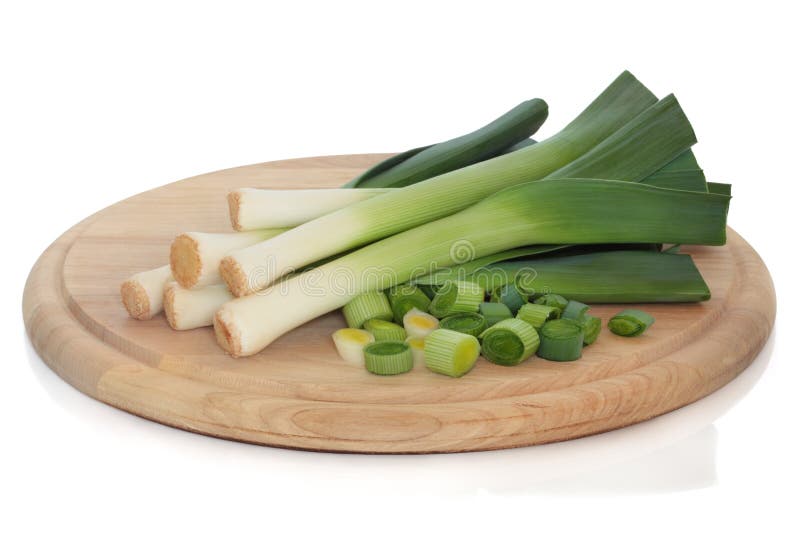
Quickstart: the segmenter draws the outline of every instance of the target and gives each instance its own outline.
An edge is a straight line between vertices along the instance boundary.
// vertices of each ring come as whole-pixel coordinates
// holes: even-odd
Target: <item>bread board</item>
[[[473,372],[457,380],[422,370],[385,378],[345,364],[337,355],[329,335],[345,323],[338,312],[325,315],[287,334],[253,358],[231,359],[217,346],[212,329],[172,332],[162,315],[145,322],[129,318],[120,302],[119,285],[128,275],[168,263],[169,242],[182,231],[229,231],[225,193],[235,187],[305,188],[338,186],[389,154],[369,154],[302,158],[246,166],[200,175],[140,194],[101,210],[67,231],[44,252],[31,271],[24,292],[23,313],[27,331],[38,354],[59,376],[89,396],[131,413],[175,427],[212,436],[267,445],[308,450],[371,453],[424,453],[474,451],[518,447],[571,439],[631,425],[684,406],[722,387],[750,364],[768,338],[775,318],[775,294],[769,272],[753,248],[731,228],[724,247],[687,247],[711,289],[712,299],[696,304],[637,305],[657,317],[655,325],[639,338],[617,338],[606,329],[577,362],[559,363],[532,358],[516,368],[499,367],[480,359]],[[605,321],[622,307],[618,305],[594,305],[591,312]]]

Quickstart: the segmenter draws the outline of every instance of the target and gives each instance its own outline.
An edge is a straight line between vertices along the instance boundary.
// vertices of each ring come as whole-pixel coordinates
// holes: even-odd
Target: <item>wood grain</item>
[[[377,154],[298,159],[253,165],[206,174],[137,195],[97,213],[66,232],[44,252],[30,274],[24,293],[23,312],[27,329],[38,354],[62,378],[94,398],[140,416],[194,432],[267,445],[315,450],[378,453],[419,453],[498,449],[564,440],[626,426],[684,406],[720,388],[746,368],[764,344],[775,320],[775,295],[769,273],[755,251],[731,229],[726,247],[688,247],[712,290],[712,300],[701,304],[639,305],[657,318],[655,325],[638,339],[617,338],[605,330],[577,362],[557,363],[534,358],[515,368],[499,367],[480,359],[474,371],[458,380],[420,370],[396,377],[378,377],[344,363],[336,354],[329,335],[344,324],[338,313],[328,314],[280,338],[256,357],[233,360],[217,347],[211,329],[174,333],[161,315],[149,322],[129,319],[119,300],[119,283],[132,273],[167,263],[170,239],[184,231],[227,231],[226,191],[236,187],[335,187],[387,155]],[[594,306],[592,311],[606,321],[620,306]]]

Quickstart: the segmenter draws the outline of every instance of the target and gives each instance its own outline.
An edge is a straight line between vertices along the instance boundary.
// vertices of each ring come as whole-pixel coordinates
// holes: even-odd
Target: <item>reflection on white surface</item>
[[[27,342],[29,364],[35,376],[51,398],[71,416],[100,432],[124,436],[133,446],[155,448],[155,453],[185,467],[190,473],[200,464],[206,469],[233,471],[237,477],[269,477],[270,485],[279,483],[289,492],[295,490],[310,494],[336,491],[343,478],[364,487],[369,494],[487,494],[552,493],[589,494],[670,492],[708,487],[716,482],[716,450],[718,437],[713,422],[748,393],[766,367],[771,356],[775,333],[750,367],[728,385],[696,403],[646,422],[619,430],[566,442],[511,450],[452,454],[393,456],[319,453],[278,449],[215,439],[178,430],[130,415],[93,400],[74,389],[49,370]]]

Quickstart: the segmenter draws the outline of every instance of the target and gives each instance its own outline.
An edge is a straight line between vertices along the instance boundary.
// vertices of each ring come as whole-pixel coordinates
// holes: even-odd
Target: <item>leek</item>
[[[568,304],[568,299],[558,294],[548,293],[543,295],[542,295],[534,300],[535,304],[551,307],[559,309],[560,313],[564,311]]]
[[[447,316],[441,320],[440,327],[444,329],[451,330],[471,335],[476,337],[484,331],[487,327],[487,321],[485,317],[475,312],[463,312]]]
[[[566,319],[572,319],[582,323],[583,318],[588,310],[589,306],[581,302],[573,300],[569,300],[563,310],[561,316]]]
[[[502,303],[506,305],[512,313],[517,313],[518,311],[528,300],[527,296],[521,293],[515,284],[508,284],[504,286],[496,288],[490,295],[490,301]]]
[[[407,336],[405,329],[397,324],[387,321],[379,319],[369,319],[363,323],[363,329],[371,333],[377,342],[386,341],[404,341]]]
[[[214,315],[218,308],[233,298],[224,284],[217,284],[189,290],[184,288],[175,282],[171,282],[166,285],[163,298],[163,306],[168,323],[174,330],[188,330],[212,325]]]
[[[343,360],[350,364],[364,367],[365,363],[364,350],[366,346],[375,342],[374,336],[370,333],[364,330],[352,328],[344,328],[336,331],[332,336],[333,341],[338,353]]]
[[[341,286],[340,277],[345,273],[351,291],[361,292],[379,290],[407,281],[432,264],[447,266],[455,263],[451,253],[454,245],[467,239],[479,256],[534,243],[673,242],[700,244],[724,244],[725,225],[729,196],[668,190],[636,183],[587,179],[561,179],[536,181],[506,189],[459,213],[388,238],[282,282],[280,287],[226,303],[216,314],[215,325],[218,342],[234,355],[254,354],[283,333],[309,320],[347,304],[348,295],[334,289]],[[473,297],[473,308],[450,311],[475,311],[481,299]],[[677,301],[687,296],[669,293],[667,297]],[[592,286],[603,280],[593,272]],[[437,316],[434,306],[441,290],[431,304],[431,313]],[[669,254],[660,256],[674,259],[682,256]],[[621,298],[629,298],[622,285]],[[574,296],[585,303],[592,300]],[[382,272],[387,276],[371,276]]]
[[[508,112],[487,125],[469,134],[424,148],[406,158],[401,159],[392,165],[383,165],[379,169],[373,168],[348,183],[344,187],[360,187],[379,188],[408,186],[438,175],[470,165],[496,156],[509,147],[528,138],[535,133],[547,118],[548,110],[547,105],[542,99],[533,99],[521,103]]]
[[[480,345],[477,339],[473,336],[449,330],[439,329],[429,335],[425,340],[425,363],[428,369],[434,372],[456,378],[464,375],[474,367],[480,352]]]
[[[410,347],[412,354],[415,368],[425,366],[425,356],[424,352],[425,342],[424,338],[414,337],[408,337],[404,342]]]
[[[732,190],[731,184],[723,183],[712,182],[708,182],[708,189],[710,193],[720,194],[730,196],[731,194],[731,188]]]
[[[487,327],[492,326],[502,320],[514,317],[511,311],[505,304],[496,302],[481,302],[479,309],[479,313],[484,316],[487,322]]]
[[[401,188],[342,209],[299,226],[266,242],[233,252],[219,265],[223,277],[234,295],[241,296],[255,292],[287,274],[314,261],[349,250],[457,212],[504,188],[543,178],[590,152],[590,159],[598,159],[605,163],[617,179],[637,179],[635,172],[660,166],[674,157],[675,145],[667,139],[683,138],[683,150],[695,142],[691,127],[674,99],[659,106],[659,113],[639,114],[656,102],[655,96],[626,71],[570,124],[553,137],[517,151],[441,175],[410,186]],[[612,157],[623,141],[635,149],[623,151],[625,162]],[[630,122],[636,123],[624,129],[621,139],[609,141],[610,136]],[[664,151],[643,149],[664,145]],[[631,173],[624,170],[626,163],[632,166]],[[605,175],[604,169],[592,169]],[[255,278],[252,273],[267,274]],[[640,160],[651,160],[644,166]],[[660,112],[665,106],[670,113]],[[637,163],[626,161],[631,156]]]
[[[709,192],[705,176],[696,159],[692,150],[687,150],[672,161],[657,171],[643,179],[642,183],[659,187],[704,192]]]
[[[436,317],[442,318],[449,315],[461,312],[477,312],[481,303],[484,299],[484,291],[482,287],[477,284],[469,282],[456,282],[445,284],[439,289],[431,302],[429,309],[430,313]]]
[[[140,320],[148,320],[163,310],[163,294],[166,286],[172,279],[170,267],[166,265],[158,268],[134,274],[122,283],[120,289],[121,298],[124,306],[131,317]]]
[[[545,322],[540,331],[541,342],[537,355],[544,359],[562,362],[576,360],[580,358],[584,340],[584,331],[581,323],[571,319],[559,319]]]
[[[427,313],[421,311],[416,308],[408,311],[403,317],[402,321],[404,328],[409,336],[417,338],[424,338],[440,326],[439,320],[435,317]]]
[[[608,325],[609,329],[616,335],[627,337],[635,337],[640,335],[654,323],[655,319],[649,314],[639,310],[629,309],[617,314],[609,320]]]
[[[391,288],[388,292],[388,297],[391,308],[393,312],[395,322],[399,323],[403,322],[405,316],[411,309],[416,309],[422,312],[427,312],[430,305],[431,301],[423,291],[416,286],[407,284]]]
[[[410,348],[405,342],[391,341],[379,341],[366,346],[364,350],[365,367],[369,372],[379,375],[392,375],[401,374],[410,371],[414,366],[413,356]]]
[[[583,345],[590,345],[595,342],[601,330],[602,321],[597,317],[586,314],[581,321],[583,332]]]
[[[517,318],[524,321],[537,329],[541,328],[546,321],[560,318],[561,312],[561,308],[542,304],[530,303],[521,307],[517,314]]]
[[[540,340],[537,331],[528,323],[519,319],[513,318],[501,321],[483,332],[480,337],[482,341],[481,346],[481,352],[486,359],[495,364],[507,366],[516,366],[534,354],[539,346]]]
[[[343,313],[347,323],[350,328],[361,328],[367,320],[373,319],[392,320],[393,314],[389,302],[385,294],[379,291],[369,291],[361,294],[355,297],[343,307]]]

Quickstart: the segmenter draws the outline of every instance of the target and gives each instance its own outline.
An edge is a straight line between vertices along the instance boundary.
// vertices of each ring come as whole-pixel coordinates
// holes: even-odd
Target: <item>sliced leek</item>
[[[332,338],[338,353],[343,360],[350,364],[362,367],[365,366],[364,350],[366,346],[375,342],[375,338],[371,333],[364,330],[352,328],[344,328],[336,331],[332,336]]]
[[[447,173],[413,185],[397,189],[313,220],[267,242],[233,252],[221,264],[223,277],[234,295],[241,296],[261,290],[284,274],[321,259],[349,250],[457,212],[504,188],[540,179],[591,152],[591,159],[602,159],[617,179],[637,179],[635,172],[644,168],[657,167],[674,158],[674,146],[667,138],[681,138],[686,146],[694,143],[693,132],[674,99],[667,104],[673,115],[653,114],[638,116],[657,101],[655,97],[629,73],[624,72],[587,109],[555,136],[517,151]],[[625,152],[626,159],[613,161],[600,145],[630,121],[639,126],[626,128],[623,137],[633,149]],[[623,171],[627,160],[638,147],[644,154],[635,157],[631,173]],[[607,142],[609,152],[618,151],[620,142]],[[251,273],[271,271],[272,277],[254,277]],[[645,146],[656,147],[663,144],[664,151],[644,150]],[[649,160],[648,166],[640,163],[641,159]],[[596,168],[596,172],[605,172],[605,168]],[[507,246],[493,252],[513,247]]]
[[[487,327],[492,326],[502,320],[513,317],[513,315],[509,308],[504,304],[499,302],[481,302],[479,309],[479,313],[484,316],[487,322]]]
[[[234,355],[254,354],[282,334],[309,320],[346,304],[350,295],[335,289],[342,286],[341,276],[345,275],[352,292],[377,291],[405,282],[430,264],[447,266],[455,263],[452,252],[454,245],[467,240],[472,243],[477,257],[520,246],[539,243],[616,243],[675,242],[697,244],[724,244],[729,196],[669,190],[629,182],[585,179],[561,179],[536,181],[506,189],[459,213],[421,226],[362,248],[345,256],[281,282],[280,287],[226,303],[216,314],[215,327],[220,344]],[[481,303],[475,291],[470,308],[450,311],[476,311]],[[390,272],[390,277],[369,276],[376,272]],[[443,292],[444,286],[434,298],[431,309]],[[675,259],[681,255],[658,255]],[[598,276],[595,272],[591,280],[596,284]],[[591,299],[575,297],[585,303]],[[674,299],[682,297],[668,294]]]
[[[540,331],[541,342],[537,354],[541,358],[553,361],[573,361],[580,358],[584,340],[584,331],[581,323],[571,319],[558,319],[544,323]]]
[[[363,329],[369,332],[374,336],[376,341],[403,341],[407,338],[407,334],[404,328],[394,323],[379,319],[369,319],[363,323]]]
[[[506,305],[512,313],[517,313],[520,308],[528,301],[527,295],[521,293],[515,284],[508,284],[504,286],[496,288],[490,295],[490,301],[502,303]]]
[[[471,370],[474,366],[480,353],[480,344],[476,337],[451,330],[439,329],[429,335],[425,340],[425,364],[429,370],[455,378],[462,376]]]
[[[481,346],[481,352],[486,359],[495,364],[506,366],[516,366],[527,359],[536,352],[540,342],[538,333],[530,324],[519,319],[513,318],[501,321],[483,332],[480,337],[482,341]]]
[[[544,323],[549,320],[558,319],[561,314],[561,309],[557,307],[533,303],[529,303],[521,307],[517,314],[516,318],[524,321],[537,329],[541,328]]]
[[[583,332],[583,345],[590,345],[594,343],[599,335],[602,327],[602,321],[597,317],[586,314],[581,321]]]
[[[621,312],[617,314],[609,320],[608,325],[609,329],[616,335],[627,337],[635,337],[640,335],[655,322],[655,319],[649,314],[640,310],[630,309]]]
[[[384,193],[389,189],[302,189],[284,190],[241,188],[230,192],[228,196],[229,213],[232,227],[237,231],[244,231],[271,228],[293,227],[347,206]]]
[[[441,328],[460,332],[471,335],[476,337],[484,331],[487,327],[487,321],[485,317],[478,313],[474,312],[463,312],[447,316],[441,320],[440,325]]]
[[[387,293],[390,305],[393,312],[395,322],[401,323],[406,314],[412,309],[416,309],[423,312],[427,312],[430,306],[431,300],[421,289],[413,285],[405,284],[389,289]]]
[[[460,312],[474,312],[478,311],[480,303],[484,301],[484,291],[482,287],[477,284],[469,282],[456,282],[452,283],[447,283],[440,287],[430,304],[429,312],[436,317],[440,318]]]
[[[392,320],[393,314],[388,299],[384,293],[379,291],[370,291],[361,294],[355,297],[343,307],[343,313],[347,323],[350,328],[361,328],[366,321],[370,319]]]
[[[547,118],[548,110],[547,104],[542,99],[533,99],[521,103],[489,124],[469,134],[424,148],[397,162],[393,165],[384,165],[379,169],[370,169],[344,186],[378,188],[408,186],[441,174],[468,166],[495,156],[512,146],[525,140],[535,133]]]
[[[176,237],[171,246],[170,253],[170,264],[173,277],[182,286],[188,289],[221,283],[219,268],[220,260],[231,251],[259,243],[282,233],[286,229],[265,229],[234,233],[221,233],[187,232]],[[252,271],[251,276],[259,276],[258,271]]]
[[[587,304],[574,300],[569,300],[563,309],[561,317],[567,319],[572,319],[581,322],[589,308]]]
[[[558,308],[562,312],[565,310],[568,304],[568,299],[558,294],[548,293],[535,299],[534,302],[536,304]]]
[[[379,375],[392,375],[401,374],[410,371],[414,366],[413,356],[410,348],[406,343],[397,341],[376,341],[376,342],[366,346],[364,350],[365,367],[369,372]]]
[[[405,314],[402,319],[403,326],[409,336],[416,338],[424,338],[439,327],[440,323],[437,318],[429,314],[416,309],[412,309]]]
[[[425,354],[424,350],[425,346],[425,339],[417,337],[409,337],[404,342],[410,347],[412,354],[415,368],[421,367],[425,367]]]

